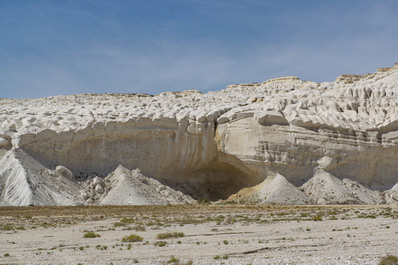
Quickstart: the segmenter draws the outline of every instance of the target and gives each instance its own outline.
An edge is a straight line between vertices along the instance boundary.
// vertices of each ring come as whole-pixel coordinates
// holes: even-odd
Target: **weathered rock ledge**
[[[0,205],[72,205],[85,203],[92,204],[150,204],[189,203],[198,198],[205,197],[215,200],[228,198],[261,203],[359,203],[364,204],[397,203],[398,197],[398,64],[390,68],[381,68],[376,73],[364,75],[342,75],[334,82],[316,83],[293,77],[274,78],[264,82],[232,85],[221,91],[203,94],[198,91],[166,92],[154,96],[143,94],[85,94],[21,100],[0,99]]]

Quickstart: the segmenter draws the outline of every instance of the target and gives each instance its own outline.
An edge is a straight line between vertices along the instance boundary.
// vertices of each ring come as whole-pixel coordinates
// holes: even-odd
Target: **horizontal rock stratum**
[[[203,94],[199,91],[165,92],[155,96],[144,94],[84,94],[31,99],[0,99],[0,205],[137,204],[191,203],[200,198],[238,200],[260,203],[327,204],[332,203],[393,204],[398,202],[398,105],[398,64],[390,68],[380,68],[376,73],[364,75],[342,75],[333,82],[319,83],[301,80],[293,76],[271,79],[265,82],[230,85],[224,90]]]

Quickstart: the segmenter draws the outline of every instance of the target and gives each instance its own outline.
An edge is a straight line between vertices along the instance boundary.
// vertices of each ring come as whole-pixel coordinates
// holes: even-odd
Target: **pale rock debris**
[[[70,180],[73,180],[73,174],[70,170],[63,166],[59,165],[55,168],[55,171],[59,176],[64,177]]]

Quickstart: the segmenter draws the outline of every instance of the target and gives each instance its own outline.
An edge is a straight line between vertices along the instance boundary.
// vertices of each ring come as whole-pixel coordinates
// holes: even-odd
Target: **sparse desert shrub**
[[[166,262],[169,263],[174,263],[175,264],[179,262],[179,259],[178,259],[173,256],[170,258],[171,259]]]
[[[379,263],[379,265],[398,265],[398,258],[397,256],[389,255],[388,256],[382,257]]]
[[[92,231],[85,233],[83,237],[86,238],[93,238],[100,237],[100,234],[97,234]]]
[[[145,227],[141,225],[138,225],[131,228],[134,230],[137,231],[146,231],[146,228]]]
[[[163,241],[158,241],[153,244],[156,246],[162,247],[167,245],[167,242]]]
[[[98,250],[106,250],[107,248],[107,246],[105,245],[101,246],[103,245],[97,245],[96,248]]]
[[[219,260],[221,258],[219,257],[221,256],[217,255],[212,258],[215,260]]]
[[[53,227],[57,227],[55,226],[57,225],[46,222],[44,222],[40,224],[41,227],[46,228]]]
[[[198,204],[209,204],[209,199],[205,197],[201,197],[203,198],[199,198],[197,201]]]
[[[315,221],[322,221],[323,219],[322,218],[322,214],[320,213],[316,214],[318,215],[313,216],[312,220]]]
[[[132,218],[127,218],[123,217],[120,221],[120,222],[129,224],[134,223],[134,219]]]
[[[115,228],[116,227],[121,226],[126,226],[130,224],[134,223],[134,219],[132,218],[127,218],[123,217],[119,222],[114,223]]]
[[[122,240],[122,242],[142,242],[143,240],[144,239],[140,236],[135,234],[131,234],[131,235],[123,237]]]
[[[180,232],[176,232],[170,233],[172,232],[168,232],[166,233],[161,233],[157,235],[157,238],[160,239],[177,238],[186,236],[183,234],[185,233]]]
[[[5,253],[4,256],[5,257],[9,257],[11,255],[9,253]]]

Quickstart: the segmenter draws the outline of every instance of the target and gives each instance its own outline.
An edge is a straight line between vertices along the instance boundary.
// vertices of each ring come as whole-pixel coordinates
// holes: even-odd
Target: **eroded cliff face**
[[[312,130],[308,128],[286,125],[280,125],[262,126],[249,117],[233,122],[218,127],[220,138],[219,145],[222,152],[234,155],[253,172],[257,172],[261,178],[265,178],[271,173],[280,173],[296,186],[302,185],[314,175],[314,170],[319,167],[318,161],[323,158],[331,158],[326,171],[341,179],[348,178],[359,182],[369,187],[379,190],[391,189],[397,183],[398,171],[398,163],[396,163],[397,151],[397,146],[381,140],[379,143],[373,132],[339,132],[335,130],[327,129]]]
[[[72,195],[61,199],[43,199],[41,204],[100,203],[100,196],[89,198],[79,190],[93,175],[105,177],[121,165],[128,170],[139,169],[144,176],[155,179],[168,186],[197,198],[206,197],[212,200],[225,199],[243,188],[255,186],[268,178],[273,178],[273,187],[287,186],[281,183],[293,184],[301,193],[299,202],[318,203],[323,200],[309,198],[304,192],[311,179],[317,176],[331,176],[339,180],[349,179],[373,191],[382,192],[392,189],[398,181],[398,99],[398,65],[363,76],[345,75],[338,77],[335,82],[321,83],[303,81],[296,77],[288,77],[273,79],[260,83],[232,85],[221,91],[204,94],[197,91],[169,92],[154,96],[142,94],[91,94],[64,96],[25,100],[0,99],[0,200],[5,204],[19,205],[36,203],[27,190],[38,192],[39,188],[33,190],[27,180],[32,174],[48,183],[53,181],[49,175],[57,179],[50,188],[55,191],[60,177],[74,183]],[[21,194],[25,199],[18,200],[16,194],[11,201],[6,192],[19,177],[25,190]],[[361,199],[358,203],[395,203],[395,192],[390,191],[380,194],[380,201]],[[57,166],[62,166],[71,172],[72,178],[57,174]],[[39,165],[32,168],[32,162],[27,163],[15,153],[21,153]],[[15,172],[15,162],[21,169]],[[260,188],[268,191],[263,194],[271,194],[268,188]],[[260,187],[271,183],[270,179]]]

